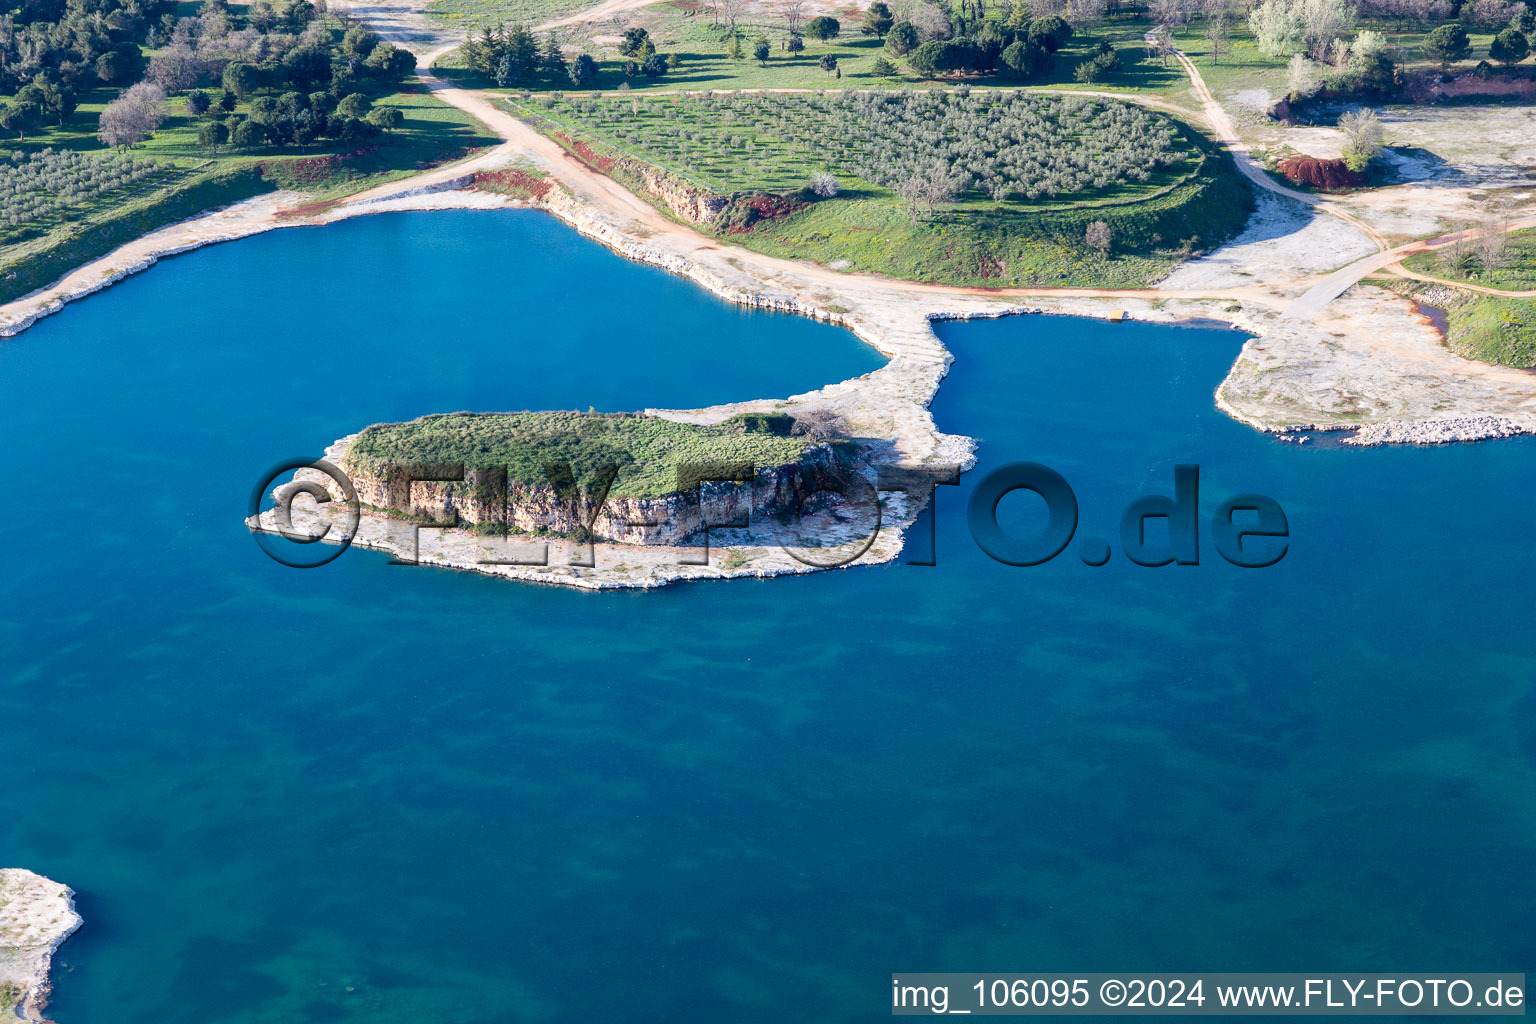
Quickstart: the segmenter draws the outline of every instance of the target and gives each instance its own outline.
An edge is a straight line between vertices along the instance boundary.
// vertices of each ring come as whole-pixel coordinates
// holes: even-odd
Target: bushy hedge
[[[546,465],[569,463],[576,481],[586,488],[606,463],[621,467],[609,493],[615,497],[650,498],[675,492],[680,466],[742,461],[758,468],[795,464],[809,447],[805,439],[779,436],[771,431],[744,430],[740,424],[705,426],[631,414],[561,412],[457,413],[430,416],[404,423],[371,425],[353,440],[346,459],[356,469],[384,476],[390,463],[463,465],[464,470],[506,467],[508,484],[514,489],[548,487]]]

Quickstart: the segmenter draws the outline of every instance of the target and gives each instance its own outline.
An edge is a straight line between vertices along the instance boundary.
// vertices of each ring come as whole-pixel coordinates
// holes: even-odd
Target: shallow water
[[[0,426],[17,466],[3,514],[13,551],[0,582],[0,710],[9,724],[0,857],[74,885],[88,924],[64,949],[52,1013],[60,1023],[827,1021],[883,1018],[890,970],[1519,970],[1536,956],[1536,900],[1526,883],[1536,849],[1536,642],[1530,637],[1532,440],[1435,449],[1315,450],[1271,441],[1215,413],[1210,396],[1242,341],[1237,333],[1037,317],[939,327],[958,359],[934,406],[941,427],[981,438],[979,469],[939,495],[936,567],[892,566],[785,579],[594,595],[388,563],[357,550],[314,572],[286,569],[261,556],[240,522],[247,491],[263,468],[370,422],[466,408],[683,406],[801,390],[874,368],[878,357],[836,328],[726,306],[686,283],[622,261],[537,213],[390,215],[264,236],[179,257],[0,344]],[[1276,567],[1243,571],[1218,559],[1203,532],[1200,566],[1086,568],[1072,547],[1046,566],[1010,569],[983,556],[964,531],[965,500],[982,474],[1014,459],[1050,464],[1074,485],[1083,512],[1079,535],[1116,539],[1119,510],[1141,492],[1171,493],[1174,464],[1200,463],[1203,511],[1239,490],[1273,496],[1290,516],[1292,549]],[[1021,534],[1044,517],[1018,494],[999,513]]]

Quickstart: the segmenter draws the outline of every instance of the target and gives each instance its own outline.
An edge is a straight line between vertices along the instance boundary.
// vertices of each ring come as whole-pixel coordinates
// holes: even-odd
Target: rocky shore
[[[24,1021],[44,1021],[43,1012],[51,992],[50,971],[54,954],[60,946],[83,923],[73,903],[74,892],[68,887],[25,869],[0,869],[0,1018],[9,1013]]]

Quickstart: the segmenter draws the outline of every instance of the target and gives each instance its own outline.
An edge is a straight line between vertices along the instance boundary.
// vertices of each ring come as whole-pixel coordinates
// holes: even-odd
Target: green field
[[[679,473],[691,467],[724,463],[746,463],[758,468],[796,464],[810,447],[804,438],[784,436],[740,419],[716,426],[704,426],[639,415],[566,412],[520,412],[512,413],[459,413],[431,416],[404,423],[372,425],[357,435],[346,456],[355,469],[387,480],[391,464],[409,463],[504,469],[512,491],[549,487],[546,465],[568,464],[578,485],[587,490],[608,464],[620,469],[609,492],[611,497],[654,498],[677,492]]]
[[[1193,131],[1161,115],[1111,101],[981,92],[970,97],[944,93],[945,112],[934,117],[935,142],[918,139],[922,129],[894,120],[883,130],[914,133],[908,155],[874,124],[862,130],[841,106],[859,97],[809,95],[592,98],[589,94],[508,102],[510,109],[562,143],[574,155],[672,212],[646,184],[656,168],[679,187],[732,200],[710,228],[730,242],[774,256],[813,259],[838,269],[950,284],[1003,287],[1035,285],[1141,287],[1167,273],[1185,254],[1211,246],[1241,227],[1251,206],[1250,193],[1227,159]],[[927,211],[898,195],[906,164],[940,152],[972,171],[971,187]],[[1092,183],[1062,177],[1063,191],[1030,196],[1019,192],[1059,173],[1056,164],[1040,165],[1046,154],[1069,163],[1079,156],[1098,176]],[[806,186],[816,172],[831,172],[841,187],[836,198],[817,197]],[[1113,241],[1107,254],[1085,244],[1087,226],[1104,221]],[[1094,116],[1120,115],[1104,133],[1123,140],[1124,152],[1093,136]],[[897,93],[869,100],[927,107],[939,101],[933,95]],[[1158,156],[1149,149],[1160,132],[1170,141]],[[1001,147],[977,156],[980,139]],[[1025,138],[1017,152],[1004,147],[1014,138]],[[990,191],[996,185],[1008,190],[1004,199]]]
[[[1489,269],[1483,267],[1475,246],[1461,255],[1450,249],[1415,255],[1403,261],[1405,267],[1416,272],[1450,281],[1470,283],[1508,291],[1523,291],[1536,289],[1536,229],[1510,233],[1502,262]]]
[[[572,35],[565,40],[584,49],[597,60],[601,71],[594,88],[608,90],[627,84],[631,91],[872,88],[925,88],[964,81],[973,85],[1015,87],[1019,84],[997,73],[966,73],[929,81],[910,72],[901,58],[892,58],[901,69],[894,77],[876,77],[871,71],[876,59],[885,54],[880,39],[862,35],[852,9],[838,12],[843,27],[839,37],[827,42],[805,39],[806,50],[791,54],[782,47],[789,34],[782,19],[749,12],[737,25],[747,55],[735,60],[727,56],[727,41],[699,0],[673,0],[628,12],[621,23],[646,27],[660,52],[679,56],[682,67],[658,78],[626,77],[621,72],[626,61],[611,44],[594,42],[590,36]],[[1107,19],[1073,38],[1058,54],[1047,75],[1028,84],[1040,87],[1156,94],[1190,104],[1188,80],[1176,62],[1146,57],[1145,34],[1155,23],[1144,16],[1118,16]],[[1257,47],[1243,17],[1229,23],[1229,38],[1219,58],[1213,61],[1204,19],[1198,19],[1176,31],[1175,44],[1191,58],[1217,96],[1258,87],[1283,96],[1288,57],[1268,57]],[[453,6],[462,26],[541,21],[577,9],[566,0],[446,0],[435,0],[436,4]],[[1400,53],[1406,71],[1432,66],[1421,51],[1425,31],[1406,29],[1394,22],[1363,18],[1358,27],[1381,31]],[[1076,68],[1090,59],[1099,40],[1107,40],[1120,51],[1122,67],[1099,82],[1084,86],[1075,81]],[[493,82],[464,68],[451,54],[437,65],[447,75],[475,88],[494,88]],[[1468,28],[1474,55],[1455,67],[1467,69],[1486,57],[1493,32]],[[768,39],[772,52],[766,67],[751,57],[751,42],[760,35]],[[558,91],[570,87],[565,82],[534,82],[510,91]],[[824,54],[837,58],[841,78],[821,70],[817,63]],[[518,14],[519,6],[547,4],[552,10]],[[597,35],[614,31],[606,25]]]
[[[1536,368],[1536,301],[1479,296],[1448,309],[1448,344],[1452,351],[1465,357],[1526,369]]]
[[[446,28],[467,30],[474,27],[507,23],[525,23],[534,25],[559,18],[595,6],[596,0],[430,0],[425,9],[428,16]]]
[[[339,147],[269,148],[247,154],[224,146],[216,154],[197,144],[197,122],[172,102],[173,112],[154,136],[131,151],[135,157],[155,160],[162,167],[156,174],[127,188],[103,193],[0,236],[0,302],[6,302],[53,282],[67,271],[151,231],[210,209],[281,187],[300,191],[329,200],[410,175],[497,141],[483,127],[458,110],[421,92],[403,92],[379,98],[374,104],[399,106],[405,117],[401,128],[344,153]],[[36,153],[48,147],[106,155],[95,133],[97,117],[111,93],[100,89],[65,123],[8,145],[7,150]]]

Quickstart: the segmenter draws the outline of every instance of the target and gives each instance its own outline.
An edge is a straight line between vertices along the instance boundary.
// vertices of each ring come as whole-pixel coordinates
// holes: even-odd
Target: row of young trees
[[[130,187],[156,175],[164,168],[157,162],[129,155],[90,154],[46,148],[33,154],[11,153],[9,160],[0,161],[0,232],[13,232],[41,219],[66,213],[70,208],[116,190]]]

